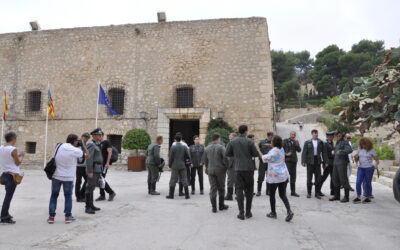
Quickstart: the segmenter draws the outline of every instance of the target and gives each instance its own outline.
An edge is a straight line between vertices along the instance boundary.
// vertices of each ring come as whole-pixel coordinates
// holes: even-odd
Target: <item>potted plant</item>
[[[122,148],[129,150],[134,150],[135,154],[130,154],[128,157],[128,171],[140,171],[145,170],[145,160],[146,158],[144,154],[140,155],[139,150],[146,150],[151,143],[151,139],[149,135],[146,130],[142,129],[134,129],[128,131],[125,135],[122,142]]]

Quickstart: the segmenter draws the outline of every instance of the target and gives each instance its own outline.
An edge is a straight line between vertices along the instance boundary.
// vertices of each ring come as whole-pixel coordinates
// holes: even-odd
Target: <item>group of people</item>
[[[169,151],[168,164],[171,170],[168,199],[174,199],[175,187],[179,183],[179,195],[190,200],[189,187],[191,185],[191,195],[195,194],[195,179],[198,174],[200,194],[204,194],[203,171],[208,175],[210,186],[210,200],[213,213],[229,209],[224,201],[232,200],[235,192],[239,211],[237,218],[241,220],[252,218],[252,202],[254,196],[261,196],[262,186],[266,182],[266,193],[269,197],[271,210],[266,216],[270,218],[277,218],[275,195],[277,191],[287,210],[286,221],[291,221],[294,216],[286,193],[287,184],[290,183],[290,194],[294,197],[300,197],[296,190],[296,179],[298,158],[296,154],[301,152],[301,165],[307,168],[307,198],[311,198],[313,185],[315,198],[320,199],[324,195],[321,191],[322,186],[330,175],[331,201],[349,202],[349,193],[352,189],[349,183],[348,166],[351,160],[349,156],[353,150],[345,134],[339,131],[326,133],[327,138],[325,142],[319,139],[317,130],[312,130],[310,139],[304,142],[302,149],[296,137],[296,132],[292,131],[289,138],[283,140],[280,136],[268,131],[267,137],[256,144],[254,135],[248,134],[248,126],[240,125],[237,133],[230,134],[227,146],[222,142],[220,134],[214,133],[209,144],[205,147],[201,145],[199,136],[194,137],[194,145],[188,146],[183,140],[181,133],[177,133]],[[72,223],[75,219],[72,215],[72,205],[73,183],[76,178],[75,193],[77,202],[85,202],[85,213],[92,214],[101,209],[94,205],[93,193],[96,187],[100,187],[100,195],[95,201],[105,200],[108,192],[108,201],[113,201],[116,195],[105,178],[112,161],[113,149],[110,142],[104,139],[104,132],[98,128],[89,133],[84,133],[81,138],[73,134],[68,135],[66,143],[57,144],[53,158],[56,164],[56,169],[52,177],[48,224],[54,224],[56,214],[57,200],[62,185],[65,198],[65,223]],[[17,135],[12,131],[5,135],[6,144],[0,146],[0,166],[2,170],[0,184],[5,185],[6,192],[1,212],[1,223],[15,224],[15,222],[9,212],[10,204],[17,185],[23,177],[19,167],[25,155],[16,150]],[[373,197],[371,183],[374,171],[378,167],[379,161],[369,138],[360,138],[359,149],[353,158],[358,165],[356,188],[357,195],[353,203],[369,203]],[[155,189],[165,163],[160,154],[163,137],[158,135],[154,143],[148,145],[146,163],[148,171],[148,194],[153,195],[161,195]],[[254,175],[257,157],[259,160],[257,186],[257,193],[254,192]],[[340,199],[340,189],[344,189],[344,198]]]
[[[201,176],[204,167],[210,183],[210,197],[212,212],[217,213],[217,207],[221,210],[229,209],[224,200],[233,200],[234,187],[239,210],[238,219],[252,218],[251,208],[254,195],[260,197],[264,181],[266,185],[266,193],[270,199],[271,212],[266,215],[271,218],[277,218],[275,206],[275,194],[277,189],[287,211],[286,221],[290,221],[294,217],[286,194],[286,185],[290,182],[290,195],[294,197],[300,196],[296,191],[296,180],[298,159],[297,154],[301,153],[301,165],[307,168],[307,198],[312,198],[313,185],[315,198],[321,199],[324,195],[321,190],[325,181],[330,177],[330,201],[340,200],[342,203],[349,202],[349,194],[352,189],[349,183],[349,167],[353,158],[358,165],[356,186],[357,196],[352,202],[360,204],[363,190],[363,203],[369,203],[373,197],[371,185],[374,169],[378,168],[379,160],[376,153],[372,147],[372,142],[367,138],[362,138],[359,143],[359,149],[354,156],[349,157],[353,151],[349,138],[345,133],[338,131],[326,133],[326,142],[319,139],[317,130],[312,130],[310,139],[304,142],[302,148],[296,137],[296,132],[292,131],[287,139],[283,139],[272,132],[267,132],[267,137],[256,144],[254,140],[254,135],[248,134],[247,125],[241,125],[238,130],[239,134],[233,133],[229,135],[230,142],[225,146],[221,139],[221,135],[217,133],[212,135],[212,141],[206,148],[199,143],[199,137],[195,136],[195,144],[190,147],[182,140],[182,134],[178,133],[175,137],[175,141],[169,151],[169,165],[172,171],[169,186],[168,200],[174,198],[175,187],[178,182],[184,187],[185,193],[180,195],[190,198],[188,187],[192,184],[192,194],[194,194],[194,177],[193,172],[198,172]],[[149,170],[149,181],[153,177],[153,188],[157,180],[160,160],[160,149],[162,142],[162,137],[157,137],[157,142],[149,146],[147,166]],[[255,158],[259,158],[257,186],[257,192],[254,194],[254,172],[256,168]],[[149,193],[159,195],[159,193],[149,188]],[[340,189],[344,189],[344,196],[341,200]],[[157,159],[156,163],[150,159]],[[153,150],[155,146],[158,150]]]
[[[65,199],[65,204],[64,211],[66,224],[76,221],[72,214],[72,199],[74,184],[75,180],[75,194],[77,202],[85,202],[85,212],[89,214],[93,214],[101,209],[94,205],[94,191],[96,187],[100,187],[100,195],[95,201],[102,201],[106,199],[106,192],[109,196],[107,201],[113,201],[116,194],[105,179],[107,171],[112,163],[111,157],[113,149],[110,142],[104,139],[104,133],[99,127],[90,133],[84,133],[80,138],[74,134],[68,135],[66,142],[57,144],[53,158],[55,162],[56,168],[51,179],[51,193],[49,205],[49,216],[47,220],[48,224],[53,224],[55,220],[58,197],[62,186]],[[10,204],[18,183],[17,179],[21,179],[22,173],[19,166],[22,162],[24,157],[24,153],[18,153],[16,146],[17,136],[14,132],[10,132],[5,135],[6,144],[0,146],[0,168],[2,171],[0,184],[5,185],[6,192],[1,213],[1,223],[15,224],[15,221],[9,213]],[[93,138],[90,142],[90,136]]]

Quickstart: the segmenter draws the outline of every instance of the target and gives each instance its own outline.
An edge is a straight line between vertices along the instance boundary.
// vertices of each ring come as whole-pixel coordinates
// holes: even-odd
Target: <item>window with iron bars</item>
[[[118,88],[112,88],[109,90],[109,94],[111,106],[112,108],[117,114],[122,115],[124,112],[124,101],[125,93],[124,89]]]
[[[27,93],[25,104],[25,109],[26,113],[32,113],[39,112],[41,109],[41,91],[31,91]]]
[[[107,138],[110,142],[112,146],[113,146],[117,149],[119,153],[121,153],[122,137],[122,135],[115,135],[111,134],[107,136]]]
[[[36,142],[26,142],[25,149],[26,153],[29,154],[35,154],[36,152]]]
[[[176,104],[177,108],[189,108],[193,107],[193,88],[189,87],[183,87],[181,88],[177,88],[176,91]]]

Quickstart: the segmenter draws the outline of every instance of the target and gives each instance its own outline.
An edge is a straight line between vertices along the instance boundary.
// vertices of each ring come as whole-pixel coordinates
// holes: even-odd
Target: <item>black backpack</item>
[[[52,180],[52,178],[56,169],[56,163],[55,158],[59,149],[62,144],[63,143],[59,143],[56,147],[56,150],[54,155],[48,163],[47,161],[46,168],[45,166],[44,170],[46,174],[48,179],[51,180]]]
[[[113,163],[118,161],[119,153],[118,149],[116,147],[112,146],[112,153],[110,161],[110,163]]]

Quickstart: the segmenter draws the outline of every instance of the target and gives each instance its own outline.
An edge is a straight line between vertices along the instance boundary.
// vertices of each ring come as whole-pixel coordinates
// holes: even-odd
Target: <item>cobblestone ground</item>
[[[253,218],[243,221],[236,219],[238,210],[235,202],[226,202],[230,207],[228,211],[212,214],[208,195],[192,195],[190,201],[178,196],[173,200],[164,199],[168,189],[169,173],[165,171],[158,186],[162,196],[147,196],[146,184],[147,172],[136,173],[121,171],[110,171],[109,182],[117,194],[115,201],[111,202],[103,201],[95,204],[103,209],[95,215],[84,214],[84,204],[74,202],[73,213],[77,221],[66,226],[63,221],[63,199],[62,192],[59,198],[58,214],[54,225],[47,225],[47,210],[50,193],[50,183],[41,170],[26,170],[24,182],[17,188],[10,212],[18,223],[15,225],[0,225],[0,249],[208,249],[365,249],[399,249],[400,205],[394,200],[391,188],[373,183],[375,200],[369,205],[347,203],[329,202],[327,196],[321,200],[305,198],[306,192],[306,182],[305,168],[298,166],[298,190],[300,198],[289,197],[295,216],[291,224],[284,221],[285,212],[282,202],[277,198],[278,220],[271,220],[265,216],[269,209],[268,196],[254,197]],[[290,130],[297,129],[296,125],[278,124],[278,133],[286,137]],[[301,145],[308,136],[313,125],[307,125],[299,135]],[[4,198],[4,187],[0,188],[0,198]],[[206,194],[209,189],[208,181],[205,179]],[[322,191],[326,194],[330,192],[325,185]],[[353,187],[355,179],[353,175],[351,181]]]

